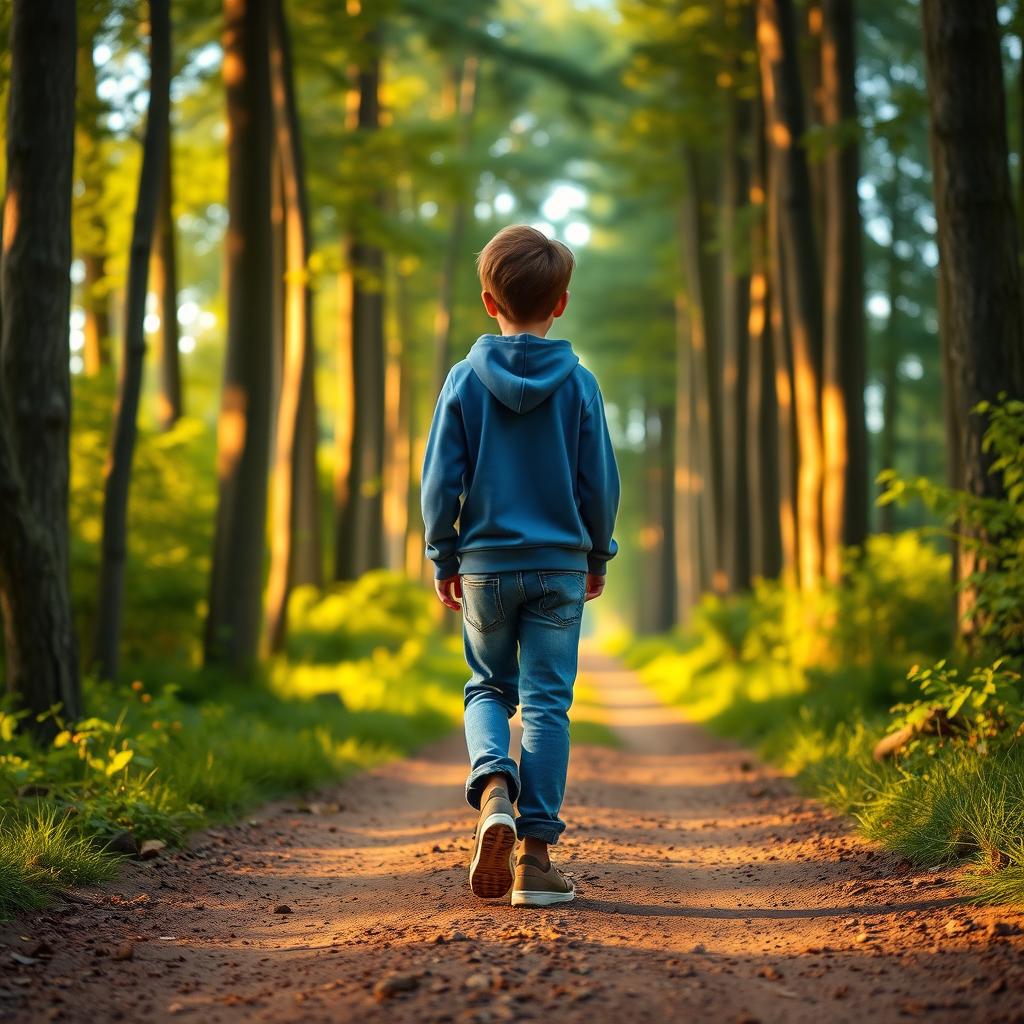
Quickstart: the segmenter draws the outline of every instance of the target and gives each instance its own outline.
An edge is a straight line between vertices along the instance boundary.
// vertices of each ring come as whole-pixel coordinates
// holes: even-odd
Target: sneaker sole
[[[514,878],[510,862],[511,854],[517,838],[514,819],[506,813],[496,813],[488,816],[481,825],[473,860],[471,864],[469,878],[472,892],[481,899],[494,899],[506,896],[511,888]]]
[[[520,891],[513,890],[510,903],[514,906],[525,906],[542,907],[571,902],[575,897],[575,890],[566,893],[539,891]]]

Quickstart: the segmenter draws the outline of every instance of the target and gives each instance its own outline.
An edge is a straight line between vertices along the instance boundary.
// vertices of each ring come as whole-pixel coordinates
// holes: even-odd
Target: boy
[[[512,905],[545,906],[574,899],[573,884],[550,863],[548,852],[566,826],[558,815],[563,796],[569,752],[568,710],[572,700],[583,604],[603,593],[605,564],[618,551],[612,533],[619,497],[619,480],[597,381],[580,363],[567,340],[546,340],[547,332],[566,307],[574,260],[569,248],[522,224],[502,229],[480,253],[477,262],[486,312],[497,320],[502,334],[480,336],[466,359],[453,366],[439,397],[427,443],[422,480],[422,500],[427,556],[435,562],[435,589],[444,606],[463,613],[465,654],[472,676],[465,689],[465,731],[471,767],[466,786],[467,801],[480,812],[470,870],[470,889],[482,899],[511,895]],[[509,721],[521,700],[523,729],[520,764],[509,758]],[[512,870],[517,836],[523,843]]]

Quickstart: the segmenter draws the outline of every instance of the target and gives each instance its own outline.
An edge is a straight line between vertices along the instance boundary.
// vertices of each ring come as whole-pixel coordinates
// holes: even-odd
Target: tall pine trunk
[[[162,181],[167,174],[166,153],[168,143],[170,72],[170,27],[169,0],[149,0],[150,44],[150,96],[129,261],[120,379],[105,480],[99,592],[93,666],[101,678],[116,680],[119,668],[119,652],[124,603],[124,585],[128,543],[127,517],[132,465],[137,435],[137,419],[146,349],[145,326],[149,268]]]
[[[451,218],[443,266],[439,277],[438,296],[434,329],[434,396],[439,394],[451,365],[451,347],[452,325],[458,269],[465,256],[464,237],[470,209],[472,205],[472,188],[466,184],[452,204]],[[460,162],[464,162],[468,156],[472,137],[472,125],[477,103],[477,86],[479,59],[474,53],[464,57],[458,76],[453,75],[452,88],[447,91],[453,98],[457,96],[456,108],[452,113],[458,118],[457,139],[457,151]]]
[[[94,376],[110,363],[112,333],[106,263],[107,234],[106,219],[102,209],[104,183],[109,170],[104,156],[100,123],[101,106],[96,91],[96,74],[93,53],[93,40],[90,34],[78,51],[78,105],[79,109],[78,158],[83,187],[80,202],[88,204],[87,231],[81,254],[84,270],[81,296],[84,314],[82,359],[86,376]]]
[[[354,398],[350,467],[348,472],[347,497],[337,531],[339,579],[352,579],[383,564],[383,493],[385,418],[384,400],[385,374],[383,291],[384,260],[382,250],[365,236],[364,229],[358,229],[351,245],[352,299],[351,311],[352,391]],[[358,129],[365,133],[377,131],[380,120],[379,88],[380,60],[378,53],[373,52],[365,58],[358,71]],[[376,30],[367,33],[367,44],[375,51],[378,43]],[[384,199],[378,191],[373,200],[379,207]]]
[[[173,216],[173,163],[168,122],[164,162],[162,173],[151,261],[152,291],[157,295],[160,311],[160,326],[157,337],[158,353],[158,383],[156,403],[157,422],[161,430],[170,430],[183,414],[183,401],[177,313],[177,259],[175,230]]]
[[[78,655],[69,591],[68,490],[71,401],[69,361],[69,328],[71,240],[71,203],[75,118],[76,9],[72,0],[14,0],[11,10],[9,99],[7,112],[6,197],[4,207],[0,303],[3,313],[0,341],[0,609],[4,624],[5,681],[19,703],[38,715],[57,703],[70,721],[82,716]],[[52,721],[41,725],[41,731],[52,732]]]
[[[261,625],[271,407],[272,320],[272,249],[270,216],[272,156],[268,42],[268,0],[225,0],[224,69],[228,116],[228,199],[229,221],[226,242],[227,341],[218,436],[219,498],[211,575],[209,608],[204,639],[206,661],[243,669],[257,657]]]
[[[832,583],[840,580],[842,545],[861,545],[867,534],[867,443],[863,396],[866,370],[862,234],[857,188],[859,177],[859,137],[855,85],[855,33],[854,0],[822,0],[822,107],[824,127],[834,134],[822,168],[825,204],[822,424],[824,446],[823,513],[824,574]]]
[[[800,586],[811,591],[819,585],[823,567],[822,512],[823,445],[820,406],[822,310],[809,175],[805,151],[800,144],[804,130],[803,100],[799,74],[792,0],[757,0],[757,38],[772,172],[778,204],[778,228],[783,267],[786,319],[792,354],[793,403],[798,444],[796,516]]]
[[[750,537],[750,566],[752,577],[775,577],[781,569],[779,522],[779,442],[770,315],[768,224],[765,161],[766,157],[760,102],[754,106],[754,131],[755,150],[751,165],[749,197],[754,214],[750,236],[751,262],[749,285],[747,404],[747,479]]]
[[[746,399],[749,356],[748,316],[750,295],[749,263],[740,234],[741,213],[746,206],[749,176],[749,161],[745,152],[750,130],[749,102],[740,99],[732,89],[728,95],[724,142],[721,241],[721,282],[722,306],[720,398],[721,425],[723,566],[728,588],[734,591],[746,589],[750,582],[750,551],[751,531],[748,489],[747,406]]]
[[[698,556],[699,535],[697,502],[694,487],[694,442],[695,428],[692,413],[691,334],[690,309],[686,289],[680,284],[676,288],[674,325],[675,335],[675,389],[673,435],[674,461],[675,465],[672,484],[676,618],[679,623],[685,624],[700,595]],[[680,211],[677,217],[677,232],[681,255],[685,242],[687,225],[685,215]]]
[[[948,415],[954,426],[950,458],[955,484],[978,496],[995,496],[1002,490],[999,478],[989,473],[991,456],[982,449],[986,419],[973,411],[977,403],[1005,392],[1012,398],[1024,399],[1024,332],[1017,234],[1009,172],[999,34],[995,0],[976,0],[971,4],[950,0],[923,0],[922,10],[930,115],[930,144],[940,260],[940,312]],[[957,558],[958,581],[964,582],[978,567],[972,552],[962,547]],[[960,593],[960,614],[969,610],[974,597],[966,588]],[[970,626],[958,615],[958,626],[969,640]]]
[[[312,294],[308,281],[308,267],[311,245],[300,128],[295,95],[290,41],[282,0],[270,0],[270,50],[271,88],[281,186],[284,253],[283,336],[282,364],[276,421],[271,520],[271,558],[267,592],[265,639],[269,651],[280,650],[286,636],[288,601],[294,579],[299,533],[300,442],[303,434],[304,405],[315,407],[312,384],[313,342]]]

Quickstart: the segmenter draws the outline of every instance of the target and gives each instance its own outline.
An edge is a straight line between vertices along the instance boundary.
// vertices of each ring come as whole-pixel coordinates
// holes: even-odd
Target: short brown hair
[[[569,248],[557,240],[549,239],[540,231],[527,225],[511,225],[498,232],[477,256],[477,268],[483,289],[490,293],[502,315],[513,322],[524,323],[543,319],[550,314],[569,284],[574,267],[574,257]]]

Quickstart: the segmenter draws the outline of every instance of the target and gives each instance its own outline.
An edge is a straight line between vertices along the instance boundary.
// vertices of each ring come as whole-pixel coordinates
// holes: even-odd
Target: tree
[[[204,647],[206,661],[242,668],[257,656],[261,623],[271,405],[272,316],[271,230],[270,217],[272,155],[268,33],[268,0],[224,0],[224,77],[227,97],[229,178],[228,185],[229,221],[226,240],[227,345],[218,433],[219,496]]]
[[[131,244],[119,386],[105,483],[99,593],[94,659],[95,667],[103,679],[116,679],[124,599],[124,581],[128,539],[127,515],[132,463],[137,433],[137,418],[146,348],[145,322],[149,267],[162,181],[166,177],[170,94],[170,27],[169,0],[149,0],[150,32],[150,98]]]
[[[349,580],[383,564],[382,502],[384,463],[385,414],[384,405],[385,363],[383,292],[384,260],[382,249],[369,237],[366,225],[359,225],[349,247],[351,270],[351,393],[354,403],[350,452],[343,505],[336,509],[336,578]],[[374,133],[380,125],[380,63],[378,29],[367,24],[363,37],[364,51],[360,55],[357,77],[357,130],[364,136]],[[383,195],[378,190],[371,205],[378,210],[383,209]]]
[[[71,205],[75,119],[76,13],[72,0],[14,0],[10,36],[11,68],[7,125],[7,173],[0,294],[4,316],[0,338],[0,607],[5,625],[5,683],[23,705],[39,715],[57,703],[72,721],[82,714],[77,645],[71,613],[68,573],[68,450],[71,408],[68,323],[70,299]]]
[[[286,634],[288,597],[294,580],[299,523],[300,464],[303,418],[308,408],[315,412],[313,381],[314,346],[313,341],[312,293],[308,281],[308,264],[311,246],[299,120],[295,96],[290,42],[282,0],[271,0],[270,49],[271,87],[276,135],[276,150],[280,163],[283,213],[284,265],[283,351],[280,392],[276,422],[272,496],[271,564],[267,590],[266,647],[275,651],[281,648]]]
[[[865,346],[862,230],[857,190],[860,174],[858,116],[855,91],[854,0],[822,0],[821,87],[823,124],[831,136],[823,167],[824,214],[824,313],[822,385],[822,425],[824,448],[823,517],[824,575],[835,583],[841,575],[841,545],[861,545],[867,534],[867,444],[863,397],[865,382]]]
[[[978,401],[994,399],[1003,391],[1013,398],[1024,398],[1024,312],[1022,306],[1017,233],[1007,161],[1008,153],[998,25],[995,0],[922,0],[922,18],[929,91],[930,135],[940,268],[940,313],[947,409],[950,421],[952,484],[980,497],[999,494],[1000,480],[989,472],[990,459],[982,444],[986,421],[974,411]],[[978,567],[969,549],[959,550],[956,569],[959,581],[965,582]],[[960,612],[968,608],[972,596],[967,588],[961,592]]]
[[[158,362],[157,421],[162,430],[169,430],[183,414],[183,403],[177,311],[177,264],[176,241],[173,213],[173,157],[169,121],[166,131],[167,139],[154,232],[151,264],[152,290],[158,299],[160,311],[160,326],[158,332]]]
[[[771,193],[778,203],[778,229],[781,252],[785,318],[791,344],[793,396],[797,441],[796,510],[799,580],[803,588],[815,589],[821,576],[823,561],[822,538],[822,505],[823,450],[820,408],[821,351],[821,295],[814,232],[812,195],[805,151],[800,143],[804,133],[804,115],[797,54],[792,0],[757,0],[757,36],[771,168],[776,183]]]
[[[81,255],[84,271],[82,301],[85,318],[83,329],[84,340],[82,352],[84,372],[91,377],[110,364],[111,328],[109,284],[106,263],[107,237],[107,218],[103,206],[105,181],[111,170],[104,152],[104,132],[99,121],[103,108],[96,91],[96,74],[93,46],[96,24],[80,25],[84,36],[78,51],[77,78],[78,129],[76,133],[76,153],[82,184],[80,197],[75,202],[85,215]],[[96,12],[88,12],[81,21],[98,22]]]

